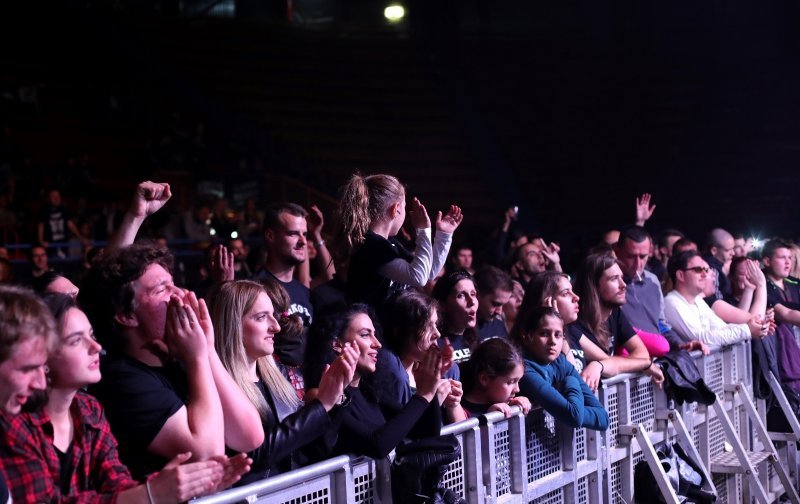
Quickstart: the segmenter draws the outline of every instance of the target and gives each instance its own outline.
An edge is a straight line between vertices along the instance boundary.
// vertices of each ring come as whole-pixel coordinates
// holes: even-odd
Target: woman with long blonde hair
[[[242,484],[253,481],[288,470],[299,461],[292,454],[327,431],[330,423],[328,412],[340,401],[344,388],[352,381],[357,355],[350,345],[343,350],[342,357],[334,362],[322,377],[317,398],[302,406],[293,386],[283,376],[272,357],[275,336],[281,329],[274,312],[272,301],[261,284],[246,280],[223,283],[212,299],[210,309],[216,337],[215,344],[222,363],[260,413],[265,433],[264,444],[249,454],[254,461],[248,477],[242,479]]]

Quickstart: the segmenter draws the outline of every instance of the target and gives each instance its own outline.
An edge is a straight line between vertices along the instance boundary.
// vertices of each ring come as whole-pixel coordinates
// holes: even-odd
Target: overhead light
[[[405,8],[401,5],[397,4],[393,4],[388,6],[384,10],[384,15],[387,20],[391,23],[397,23],[403,20],[405,16]]]

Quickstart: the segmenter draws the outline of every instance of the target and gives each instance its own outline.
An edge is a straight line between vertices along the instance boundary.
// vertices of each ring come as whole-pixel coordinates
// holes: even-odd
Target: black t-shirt
[[[71,216],[63,206],[53,207],[49,206],[44,209],[40,215],[40,221],[44,226],[44,240],[50,242],[62,242],[67,240],[68,234],[67,223]]]
[[[123,357],[107,361],[102,359],[101,364],[103,379],[91,390],[102,404],[113,433],[119,442],[120,458],[128,467],[135,480],[140,480],[149,473],[162,469],[169,460],[148,451],[148,447],[161,430],[169,418],[188,403],[188,391],[185,372],[179,364],[173,364],[163,367],[153,367],[131,358]]]
[[[70,492],[71,478],[73,471],[71,464],[71,455],[72,445],[71,443],[66,452],[63,452],[56,447],[54,447],[56,453],[59,460],[59,488],[63,496],[64,495],[69,495]]]
[[[575,366],[578,373],[581,373],[586,366],[586,361],[585,354],[579,342],[580,338],[584,332],[581,328],[573,328],[574,323],[567,326],[565,333],[565,337],[570,346],[570,351],[575,361]]]
[[[615,350],[621,347],[632,337],[636,334],[629,322],[622,312],[620,308],[617,307],[612,310],[610,317],[606,323],[609,330],[608,348],[601,344],[585,322],[579,319],[569,325],[568,330],[570,341],[575,340],[579,340],[581,335],[585,336],[605,352],[609,355],[613,355]]]
[[[0,504],[5,504],[10,502],[10,494],[2,471],[0,471]]]
[[[313,320],[313,306],[311,300],[311,290],[294,278],[289,282],[284,282],[280,280],[267,270],[261,270],[255,277],[256,281],[268,278],[275,280],[287,291],[291,304],[288,310],[289,315],[298,314],[303,321],[304,327],[309,327]]]
[[[461,402],[461,406],[466,410],[470,417],[475,417],[486,414],[491,404],[477,404],[469,401],[462,398]]]
[[[479,342],[492,338],[499,337],[508,339],[508,333],[504,321],[500,318],[493,318],[482,323],[479,322],[477,329]]]
[[[443,348],[444,344],[444,338],[447,337],[454,351],[453,361],[459,364],[469,361],[471,354],[471,349],[464,335],[458,335],[447,333],[442,333],[441,337],[438,342],[439,348]]]
[[[395,238],[386,239],[369,230],[363,243],[352,255],[348,272],[347,287],[347,295],[352,302],[360,302],[369,304],[379,310],[386,300],[395,292],[406,289],[407,285],[395,282],[379,273],[381,267],[397,258],[401,258],[409,262],[414,258]]]

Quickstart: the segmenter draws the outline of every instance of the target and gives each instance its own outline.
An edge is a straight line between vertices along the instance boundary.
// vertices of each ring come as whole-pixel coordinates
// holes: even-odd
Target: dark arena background
[[[34,242],[33,222],[48,187],[58,186],[71,206],[89,214],[124,205],[138,180],[170,181],[175,196],[161,222],[189,208],[205,192],[224,196],[234,210],[252,196],[261,204],[280,199],[319,204],[332,215],[338,188],[353,171],[395,173],[433,212],[452,202],[462,205],[466,218],[457,238],[479,248],[510,206],[520,207],[518,226],[562,244],[564,259],[570,265],[608,229],[633,222],[635,196],[651,192],[658,207],[648,226],[653,232],[675,227],[702,243],[706,230],[717,226],[751,235],[796,237],[800,116],[800,5],[790,1],[455,1],[409,0],[400,2],[314,0],[276,1],[109,1],[5,3],[0,18],[3,53],[0,86],[1,149],[4,193],[13,185],[15,209],[24,219],[3,231],[6,244]],[[391,22],[387,17],[388,5],[402,6],[405,16]],[[91,237],[104,240],[101,225]]]

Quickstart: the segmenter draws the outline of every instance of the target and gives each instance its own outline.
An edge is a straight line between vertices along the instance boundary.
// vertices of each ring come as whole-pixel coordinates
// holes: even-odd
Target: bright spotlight
[[[384,15],[387,20],[392,23],[397,23],[403,20],[405,16],[405,10],[403,6],[398,4],[393,4],[388,6],[384,10]]]
[[[238,237],[238,232],[236,231],[232,231],[230,235],[230,238],[233,239],[237,239]]]

